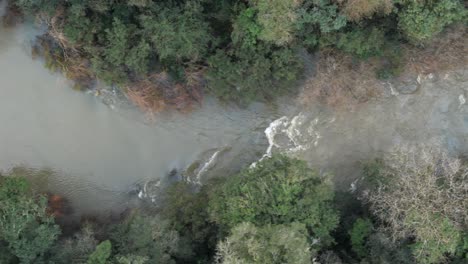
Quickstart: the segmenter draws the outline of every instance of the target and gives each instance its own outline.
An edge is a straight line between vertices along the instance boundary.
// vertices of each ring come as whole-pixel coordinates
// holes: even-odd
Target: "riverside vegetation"
[[[18,169],[0,177],[0,263],[85,263],[92,264],[117,263],[121,264],[166,263],[365,263],[465,263],[468,259],[468,202],[467,195],[468,165],[463,160],[451,158],[442,152],[427,148],[405,148],[386,155],[381,159],[364,164],[362,181],[354,192],[335,191],[329,174],[320,174],[307,166],[305,162],[277,155],[265,159],[235,175],[213,179],[199,189],[184,182],[175,183],[167,188],[160,204],[134,210],[109,223],[84,220],[78,230],[61,235],[61,227],[54,222],[62,216],[53,212],[44,195],[33,190]]]
[[[352,65],[340,68],[338,72],[351,71],[358,79],[364,71],[368,75],[386,78],[399,75],[412,60],[411,53],[429,45],[447,27],[457,23],[466,24],[467,12],[462,0],[224,0],[170,1],[130,0],[67,1],[63,0],[9,0],[9,10],[16,14],[22,13],[37,18],[48,27],[48,32],[39,38],[34,52],[44,57],[49,68],[62,71],[68,78],[76,81],[76,88],[91,88],[97,79],[122,88],[131,100],[146,111],[159,111],[165,108],[188,109],[195,103],[200,103],[205,92],[209,93],[226,102],[234,102],[245,105],[254,100],[270,100],[294,90],[304,78],[305,64],[309,63],[306,54],[321,51],[325,60],[330,57],[338,59],[337,64]],[[317,96],[327,101],[333,96],[362,97],[352,92],[343,96],[337,89],[350,90],[354,87],[327,86],[328,79],[319,72],[317,76],[325,82],[312,83],[312,91],[303,97]],[[457,52],[464,52],[462,48],[453,51],[451,58],[457,61]],[[464,27],[458,43],[466,40]],[[353,72],[360,65],[364,65],[364,70]],[[318,67],[326,72],[326,67]],[[366,91],[364,97],[371,95]]]

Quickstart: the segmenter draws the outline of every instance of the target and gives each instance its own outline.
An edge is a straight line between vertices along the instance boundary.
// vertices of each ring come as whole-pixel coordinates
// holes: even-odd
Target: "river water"
[[[52,74],[44,68],[41,61],[31,60],[30,43],[37,31],[30,26],[20,26],[11,31],[0,27],[0,169],[7,170],[20,164],[35,168],[51,168],[56,172],[47,182],[47,190],[67,196],[78,213],[92,213],[123,209],[137,200],[135,194],[129,194],[136,185],[166,177],[174,168],[179,171],[195,167],[191,180],[197,183],[213,175],[227,175],[271,152],[281,152],[306,160],[310,165],[336,174],[335,181],[340,188],[347,188],[351,182],[359,176],[361,162],[375,157],[399,144],[414,143],[439,144],[455,155],[468,155],[468,73],[466,69],[437,75],[419,76],[420,88],[414,94],[400,94],[389,84],[387,93],[349,112],[337,112],[320,105],[299,108],[291,98],[272,106],[256,103],[245,109],[223,106],[208,98],[202,107],[189,114],[165,113],[150,121],[135,108],[115,100],[115,96],[104,97],[72,90],[70,84],[58,74]]]
[[[262,155],[268,144],[263,131],[272,120],[279,117],[277,108],[256,103],[245,110],[221,105],[208,98],[201,108],[189,114],[168,113],[157,116],[152,122],[133,107],[123,104],[113,105],[90,93],[74,91],[69,83],[58,74],[53,74],[45,69],[41,61],[31,60],[30,45],[36,31],[30,26],[20,26],[13,30],[0,29],[0,169],[7,170],[15,166],[22,165],[35,168],[50,168],[57,172],[48,182],[47,190],[66,195],[78,212],[91,213],[121,208],[131,201],[129,193],[135,185],[165,176],[174,168],[181,171],[197,161],[200,167],[192,180],[199,181],[196,177],[209,172],[214,174],[217,168],[234,170],[257,159]],[[213,164],[206,164],[211,160]]]

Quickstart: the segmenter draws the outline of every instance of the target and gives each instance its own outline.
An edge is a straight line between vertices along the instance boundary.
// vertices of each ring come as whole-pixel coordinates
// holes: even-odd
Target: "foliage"
[[[63,240],[59,243],[51,250],[53,253],[50,259],[52,263],[59,264],[81,264],[86,262],[91,254],[95,251],[98,242],[95,237],[95,232],[93,227],[88,224],[84,224],[79,232],[78,232],[71,237]]]
[[[367,250],[365,244],[368,237],[372,232],[373,225],[369,218],[362,219],[364,218],[358,218],[355,222],[352,228],[349,232],[349,234],[353,251],[361,258],[365,257],[367,254]]]
[[[276,49],[263,45],[257,45],[256,47],[231,55],[227,54],[220,50],[213,56],[208,61],[210,68],[207,74],[209,82],[208,89],[221,100],[239,102],[237,103],[246,104],[254,100],[268,100],[280,95],[285,94],[294,84],[301,74],[302,70],[301,62],[293,50],[285,48]]]
[[[305,2],[301,9],[298,10],[299,17],[296,26],[301,40],[304,46],[310,48],[315,48],[320,41],[321,35],[336,32],[345,27],[347,23],[346,17],[339,12],[337,5],[328,0],[310,0]]]
[[[220,1],[206,0],[151,1],[145,0],[112,1],[70,0],[9,0],[24,13],[38,16],[49,28],[47,35],[55,41],[58,49],[49,58],[58,62],[48,64],[58,68],[81,87],[90,88],[95,82],[95,78],[122,88],[134,87],[156,75],[169,73],[175,81],[166,93],[172,95],[159,98],[161,104],[179,109],[181,105],[190,106],[187,100],[198,101],[201,96],[189,96],[179,90],[194,81],[186,77],[192,72],[203,73],[197,81],[197,91],[204,89],[222,100],[245,105],[255,100],[269,101],[292,90],[303,77],[303,58],[298,58],[306,50],[310,53],[332,47],[363,59],[382,55],[387,62],[378,71],[379,78],[389,78],[401,73],[401,60],[396,59],[395,52],[386,51],[406,41],[402,36],[414,43],[427,43],[437,34],[454,22],[466,20],[466,12],[461,0],[283,0],[224,0]],[[158,83],[145,86],[157,90]],[[332,91],[330,97],[336,97]]]
[[[381,14],[388,15],[392,11],[393,5],[393,0],[346,0],[343,8],[344,12],[348,19],[355,21],[359,21],[366,18],[370,18],[377,13],[377,14]]]
[[[448,25],[456,21],[466,18],[467,13],[461,1],[457,0],[442,0],[438,1],[427,0],[423,1],[403,1],[404,5],[402,9],[398,14],[399,22],[399,26],[409,40],[415,42],[415,43],[426,42],[439,33]]]
[[[257,1],[252,1],[255,8],[258,12],[257,17],[257,23],[261,26],[261,30],[259,33],[259,38],[265,41],[273,43],[279,46],[285,45],[293,41],[295,37],[297,20],[299,16],[297,12],[303,1],[301,0],[255,0]]]
[[[209,220],[208,205],[208,192],[205,188],[196,193],[190,185],[184,182],[180,182],[169,188],[164,196],[164,204],[168,205],[161,208],[161,216],[165,219],[170,222],[172,227],[178,232],[182,238],[188,240],[196,259],[200,260],[212,254],[216,245],[217,236],[217,227]]]
[[[461,240],[462,229],[468,218],[466,210],[468,201],[466,197],[467,185],[463,184],[468,176],[468,167],[459,160],[447,156],[447,154],[435,148],[423,147],[404,146],[384,158],[380,168],[372,171],[380,175],[376,178],[387,179],[384,181],[380,181],[376,187],[371,187],[364,197],[370,203],[372,212],[386,223],[387,229],[394,240],[414,237],[413,253],[420,263],[438,263],[444,260],[447,255],[454,255]]]
[[[286,225],[277,225],[258,227],[250,223],[242,223],[233,228],[231,235],[219,243],[217,255],[218,263],[226,264],[245,263],[270,263],[275,264],[286,263],[303,264],[310,263],[313,255],[310,249],[307,239],[307,230],[304,224],[294,223]]]
[[[361,58],[368,58],[372,56],[377,56],[382,54],[385,43],[384,33],[381,29],[374,27],[370,28],[362,29],[357,28],[352,31],[347,32],[339,34],[336,44],[337,48]]]
[[[90,255],[88,260],[87,263],[90,264],[106,264],[108,259],[111,255],[111,246],[112,248],[111,241],[107,240],[103,242],[102,242],[97,246],[95,251]]]
[[[203,9],[201,5],[198,1],[187,1],[183,7],[163,6],[164,7],[154,6],[152,12],[143,14],[139,19],[144,31],[143,35],[151,40],[152,44],[155,48],[160,59],[164,61],[168,60],[177,62],[190,61],[194,62],[200,60],[205,57],[209,47],[209,43],[213,40],[208,23],[204,21],[202,13]]]
[[[223,186],[217,189],[210,201],[210,209],[213,220],[220,224],[231,228],[243,222],[249,222],[257,226],[288,224],[296,222],[305,224],[315,237],[325,244],[331,240],[330,233],[338,224],[338,216],[336,211],[332,208],[333,192],[332,186],[328,179],[320,177],[316,172],[308,168],[305,162],[283,156],[274,156],[260,162],[253,168],[244,170],[238,175],[230,177]]]
[[[169,223],[157,217],[145,215],[137,212],[131,215],[123,222],[114,227],[110,234],[110,240],[115,249],[120,255],[125,256],[133,255],[148,259],[148,263],[175,263],[175,257],[185,257],[191,254],[181,240],[177,232],[171,229]]]
[[[0,244],[5,243],[10,253],[18,258],[21,263],[36,263],[41,261],[45,253],[51,248],[60,232],[59,227],[55,225],[53,217],[49,216],[46,211],[47,207],[47,202],[46,198],[42,196],[34,197],[29,185],[26,180],[19,175],[7,175],[5,176],[0,176]]]
[[[417,238],[417,242],[412,247],[414,255],[420,263],[439,263],[444,260],[447,254],[454,255],[461,240],[461,236],[460,232],[448,218],[437,215],[429,215],[431,223],[430,225],[422,225],[415,228],[415,234]],[[412,215],[406,220],[411,222],[407,224],[414,225],[414,223],[428,221],[418,212],[414,213],[409,213]]]

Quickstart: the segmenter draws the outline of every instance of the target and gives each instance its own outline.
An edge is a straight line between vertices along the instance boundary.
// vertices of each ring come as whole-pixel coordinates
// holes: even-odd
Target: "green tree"
[[[160,59],[164,61],[174,61],[179,63],[187,61],[194,62],[204,59],[208,51],[209,45],[213,40],[210,30],[210,25],[203,19],[203,8],[199,1],[188,1],[182,6],[158,5],[154,5],[149,13],[141,15],[139,19],[144,31],[144,36],[149,39],[155,48]]]
[[[460,0],[430,0],[414,1],[402,0],[403,4],[403,8],[398,14],[398,20],[399,26],[408,39],[416,43],[426,42],[439,33],[448,25],[452,23],[466,18],[467,12]]]
[[[88,259],[87,264],[106,264],[111,255],[111,246],[112,248],[111,241],[107,240],[105,241],[100,243],[96,248],[94,252],[90,255]]]
[[[254,168],[246,169],[238,175],[230,177],[222,186],[216,189],[210,200],[210,208],[212,219],[219,224],[231,228],[243,222],[249,222],[257,226],[285,224],[296,222],[305,224],[313,236],[325,244],[331,241],[330,232],[338,225],[338,216],[336,211],[332,206],[334,194],[331,182],[326,178],[321,177],[315,171],[310,169],[305,162],[295,159],[291,159],[284,156],[274,156],[258,163]]]
[[[5,176],[0,176],[0,244],[5,243],[10,253],[18,258],[22,264],[37,263],[41,261],[44,255],[52,246],[60,233],[59,227],[54,222],[54,218],[47,213],[47,199],[42,196],[34,196],[27,181],[19,175],[10,174]]]
[[[358,218],[355,222],[352,228],[349,232],[349,234],[353,251],[361,258],[367,256],[366,240],[372,232],[372,230],[373,226],[371,220],[366,218],[364,219],[362,218]]]
[[[135,212],[124,221],[113,228],[110,234],[110,240],[119,256],[131,256],[147,258],[149,263],[175,263],[175,257],[187,258],[191,253],[188,247],[181,240],[177,232],[171,229],[169,222],[163,220],[159,217],[146,215]]]
[[[55,247],[51,249],[52,256],[50,257],[50,261],[55,264],[82,264],[86,262],[91,254],[96,250],[96,246],[98,245],[98,241],[95,237],[95,229],[89,224],[84,224],[81,228],[81,230],[72,236],[65,239],[57,243]]]
[[[295,37],[297,20],[299,16],[297,12],[302,3],[302,0],[253,0],[253,5],[258,12],[257,17],[257,21],[261,28],[259,38],[265,41],[273,43],[280,46],[287,44],[293,41]]]
[[[261,227],[257,227],[250,223],[242,223],[232,229],[231,235],[218,244],[217,262],[221,264],[253,263],[265,263],[278,264],[282,263],[301,264],[310,264],[312,259],[313,254],[308,243],[307,230],[304,224],[294,223],[286,225],[277,225]]]
[[[160,214],[162,218],[170,222],[172,227],[180,234],[181,238],[188,241],[195,255],[194,258],[199,260],[208,259],[213,253],[216,246],[217,238],[217,227],[209,220],[208,205],[208,191],[209,186],[202,188],[199,192],[195,192],[192,186],[184,182],[179,182],[168,188],[164,196],[163,205]]]

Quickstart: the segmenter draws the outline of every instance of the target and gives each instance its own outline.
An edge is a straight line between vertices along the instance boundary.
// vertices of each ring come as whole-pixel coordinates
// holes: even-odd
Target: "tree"
[[[152,44],[156,49],[158,55],[161,60],[180,63],[187,61],[194,62],[204,59],[208,51],[209,45],[213,40],[210,30],[210,25],[204,20],[202,15],[203,9],[199,1],[187,1],[183,6],[155,5],[149,13],[144,14],[139,18],[146,38],[150,39]]]
[[[216,190],[210,200],[210,209],[212,219],[221,225],[231,228],[243,222],[249,222],[257,226],[289,224],[295,222],[305,224],[312,236],[325,244],[331,241],[330,232],[338,225],[338,216],[336,210],[331,206],[334,195],[332,185],[328,178],[323,178],[309,168],[305,162],[295,159],[291,159],[284,156],[274,156],[258,163],[254,168],[246,169],[238,175],[230,177],[223,185]]]
[[[313,255],[308,242],[307,230],[304,224],[294,223],[287,225],[277,225],[261,227],[257,227],[250,223],[242,223],[233,228],[231,235],[218,244],[217,262],[222,264],[259,263],[284,264],[282,263],[307,264],[311,263]]]
[[[90,224],[86,224],[82,226],[80,231],[72,236],[61,241],[52,249],[52,255],[49,260],[55,264],[82,264],[86,262],[91,254],[95,251],[98,244],[95,234],[94,228]]]
[[[349,232],[349,234],[353,251],[361,258],[365,257],[367,254],[366,241],[369,236],[372,232],[372,230],[373,226],[371,220],[366,218],[367,219],[358,218],[355,222],[352,228]]]
[[[96,248],[94,252],[90,255],[88,259],[87,264],[106,264],[111,255],[111,246],[112,248],[111,241],[107,240],[105,241],[100,243]]]
[[[205,259],[209,259],[212,255],[216,246],[217,238],[217,227],[209,220],[208,205],[208,198],[209,186],[203,187],[199,192],[195,192],[192,186],[184,182],[179,182],[168,188],[164,196],[163,203],[160,214],[162,218],[170,222],[172,227],[179,233],[182,239],[187,240],[191,247],[196,259],[200,260]]]
[[[40,262],[44,255],[52,246],[60,233],[59,227],[54,222],[54,218],[47,214],[47,199],[43,196],[34,196],[27,181],[19,175],[13,173],[5,176],[0,176],[0,245],[4,243],[11,255],[16,256],[21,263],[27,264]]]
[[[441,1],[430,0],[414,1],[402,0],[403,4],[403,8],[398,14],[398,25],[409,40],[415,43],[423,43],[428,41],[437,34],[441,32],[446,26],[452,23],[466,18],[467,14],[468,14],[460,0],[439,0]]]
[[[366,18],[371,18],[373,15],[381,13],[381,14],[388,15],[392,11],[393,7],[393,0],[346,0],[344,5],[343,10],[348,19],[356,22]]]
[[[371,169],[374,186],[365,192],[364,199],[370,203],[371,211],[377,216],[388,226],[387,230],[394,240],[403,239],[410,237],[414,237],[413,253],[418,261],[422,263],[438,263],[444,260],[447,255],[453,255],[461,241],[462,230],[468,220],[468,186],[466,182],[468,178],[468,166],[458,159],[452,158],[442,151],[435,148],[404,146],[385,157],[378,168]]]
[[[138,259],[148,259],[148,263],[175,263],[175,257],[186,257],[191,254],[187,246],[183,244],[177,232],[170,228],[170,223],[162,220],[156,216],[151,216],[136,212],[133,212],[126,220],[112,228],[110,235],[110,240],[118,255],[122,257],[141,257]]]
[[[259,38],[265,41],[273,43],[279,46],[282,46],[290,43],[294,40],[296,32],[296,25],[298,17],[297,11],[303,1],[301,0],[256,0],[251,2],[252,4],[258,12],[257,17],[257,21],[261,28]]]

